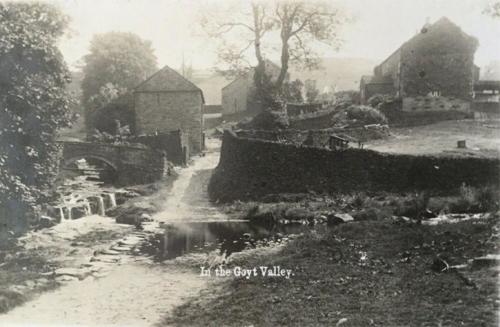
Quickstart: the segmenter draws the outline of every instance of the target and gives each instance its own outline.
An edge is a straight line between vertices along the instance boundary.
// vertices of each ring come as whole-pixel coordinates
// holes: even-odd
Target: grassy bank
[[[261,202],[252,201],[246,202],[237,201],[230,204],[223,205],[222,208],[227,214],[239,219],[247,219],[266,224],[300,220],[314,223],[323,222],[336,213],[346,213],[350,215],[356,220],[380,220],[396,216],[403,216],[415,220],[427,219],[438,215],[471,213],[494,212],[500,209],[500,189],[488,187],[478,188],[462,186],[457,194],[452,196],[432,196],[424,192],[409,194],[398,194],[382,192],[372,193],[361,192],[350,194],[326,195],[318,195],[313,193],[305,194],[283,194],[269,195],[263,198]]]
[[[199,297],[178,308],[172,316],[165,319],[161,325],[200,326],[235,326],[316,325],[332,326],[338,323],[344,326],[496,326],[496,314],[498,310],[497,271],[490,268],[455,270],[440,272],[435,268],[438,256],[451,265],[466,263],[469,259],[489,253],[497,253],[499,224],[498,215],[487,219],[431,226],[397,222],[387,219],[376,221],[360,221],[310,233],[292,241],[278,253],[271,251],[269,255],[233,261],[230,265],[246,267],[278,265],[287,269],[292,269],[295,275],[291,279],[256,276],[249,279],[232,277],[228,279],[212,278],[213,287]]]

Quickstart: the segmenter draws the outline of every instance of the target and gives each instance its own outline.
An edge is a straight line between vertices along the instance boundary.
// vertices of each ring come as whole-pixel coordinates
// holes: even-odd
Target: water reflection
[[[165,226],[165,231],[152,237],[147,243],[142,246],[141,253],[155,256],[156,260],[161,261],[175,258],[191,252],[209,252],[217,249],[221,255],[229,256],[233,253],[243,251],[244,249],[256,247],[258,245],[264,245],[271,242],[278,242],[286,238],[288,234],[297,234],[306,230],[308,227],[301,224],[293,224],[281,225],[270,228],[262,226],[245,221],[226,221],[222,222],[197,222],[181,224],[170,224]]]

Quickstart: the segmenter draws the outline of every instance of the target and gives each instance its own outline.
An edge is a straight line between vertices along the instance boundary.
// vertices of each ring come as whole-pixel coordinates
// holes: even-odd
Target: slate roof
[[[403,48],[415,42],[426,38],[431,33],[427,33],[427,31],[433,32],[431,31],[443,27],[452,27],[456,33],[460,33],[458,34],[465,39],[472,41],[477,43],[477,39],[465,33],[461,28],[446,17],[442,17],[433,24],[426,24],[422,29],[421,33],[418,33],[405,42],[398,48],[380,64],[374,68],[379,67],[394,56],[398,54]]]
[[[136,92],[173,92],[177,91],[190,92],[200,92],[203,99],[203,93],[201,89],[170,67],[165,66],[140,84],[133,90]]]

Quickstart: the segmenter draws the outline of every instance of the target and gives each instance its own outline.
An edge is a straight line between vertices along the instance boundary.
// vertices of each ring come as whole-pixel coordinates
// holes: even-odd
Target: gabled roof
[[[203,99],[203,93],[201,89],[170,67],[165,66],[140,84],[133,90],[136,92],[173,92],[177,91],[192,92],[200,92]]]
[[[223,87],[222,90],[226,89],[228,87],[234,83],[235,83],[240,80],[243,79],[247,79],[248,77],[248,73],[244,73],[246,74],[238,76],[235,78],[230,82]]]
[[[241,79],[247,79],[249,74],[249,73],[253,72],[256,68],[256,66],[254,66],[248,71],[236,77],[230,82],[223,87],[222,90],[228,87],[237,81]],[[279,65],[268,59],[264,59],[264,62],[266,66],[266,70],[268,67],[272,67],[275,69],[279,70],[282,68]]]
[[[450,28],[457,32],[461,37],[477,44],[477,40],[476,38],[465,33],[461,28],[446,17],[442,17],[432,24],[425,24],[422,29],[420,33],[418,33],[405,42],[398,48],[394,52],[378,65],[375,68],[379,67],[394,56],[398,54],[404,47],[423,39],[436,30],[438,30],[441,28]]]

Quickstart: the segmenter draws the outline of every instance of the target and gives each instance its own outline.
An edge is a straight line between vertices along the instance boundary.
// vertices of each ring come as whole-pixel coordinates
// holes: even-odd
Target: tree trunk
[[[283,84],[286,78],[288,72],[289,56],[289,48],[288,43],[289,37],[286,35],[282,35],[282,40],[281,61],[281,68],[280,73],[275,84],[276,90],[281,90]]]
[[[252,6],[254,22],[254,26],[255,42],[254,41],[255,54],[258,62],[256,67],[254,71],[254,82],[258,93],[260,93],[262,89],[263,79],[265,72],[265,64],[264,59],[261,52],[261,35],[262,31],[261,29],[260,22],[261,16],[260,18],[259,8],[257,4],[253,3]]]

